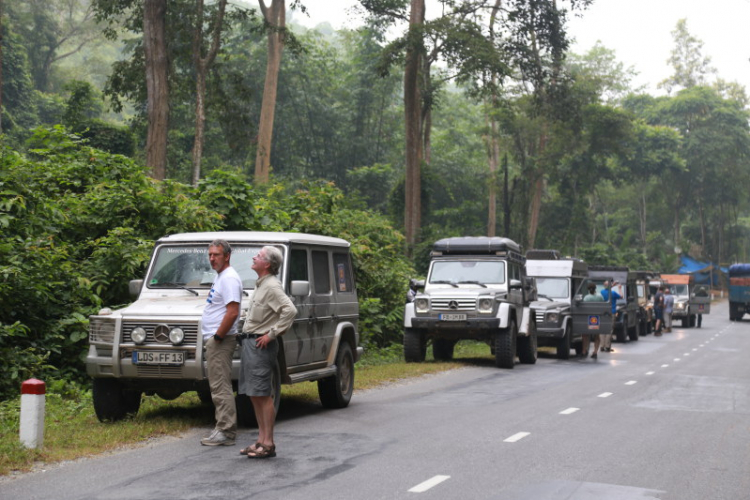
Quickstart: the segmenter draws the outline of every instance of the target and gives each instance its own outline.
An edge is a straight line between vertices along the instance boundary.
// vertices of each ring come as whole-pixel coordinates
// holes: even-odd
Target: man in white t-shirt
[[[209,246],[209,259],[211,266],[218,274],[209,293],[202,318],[202,333],[207,363],[207,374],[212,398],[215,408],[216,425],[212,433],[208,436],[201,439],[201,444],[208,446],[230,446],[235,444],[237,425],[237,418],[231,378],[232,357],[236,346],[236,336],[243,290],[242,282],[238,274],[230,265],[231,247],[225,240],[214,240]]]

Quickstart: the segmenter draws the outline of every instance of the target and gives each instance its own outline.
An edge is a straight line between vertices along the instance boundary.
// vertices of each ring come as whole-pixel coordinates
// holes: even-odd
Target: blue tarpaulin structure
[[[726,282],[726,277],[729,269],[710,262],[702,262],[683,254],[680,258],[682,265],[677,272],[680,274],[693,274],[695,283],[702,284],[709,284],[710,281],[713,286],[720,286]]]

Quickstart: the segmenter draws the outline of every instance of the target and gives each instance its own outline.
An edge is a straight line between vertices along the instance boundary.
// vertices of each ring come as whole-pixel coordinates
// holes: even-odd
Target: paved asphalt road
[[[750,350],[750,320],[729,322],[726,301],[714,306],[700,328],[678,329],[659,338],[650,335],[628,344],[614,344],[614,354],[601,353],[598,360],[558,360],[550,356],[540,358],[536,365],[516,365],[514,370],[499,370],[483,361],[468,362],[464,369],[355,395],[348,409],[328,411],[315,406],[282,410],[277,430],[278,458],[259,461],[238,456],[239,448],[253,441],[253,430],[243,431],[234,447],[201,447],[198,440],[209,429],[198,429],[185,437],[0,481],[0,499],[285,499],[356,499],[640,500],[647,499],[693,500],[750,499],[750,365],[745,356]]]

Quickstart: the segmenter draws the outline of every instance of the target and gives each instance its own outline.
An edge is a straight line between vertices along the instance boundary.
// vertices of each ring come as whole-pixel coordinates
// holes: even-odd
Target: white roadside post
[[[46,386],[43,381],[36,379],[30,379],[22,382],[21,393],[20,434],[20,440],[25,447],[30,448],[42,448],[43,444],[45,412],[45,402]]]

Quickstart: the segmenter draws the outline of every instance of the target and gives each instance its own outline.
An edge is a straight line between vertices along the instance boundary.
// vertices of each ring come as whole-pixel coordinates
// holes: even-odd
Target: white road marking
[[[683,356],[688,356],[691,354],[689,353],[684,353]]]
[[[672,361],[679,362],[681,358],[674,358],[674,360]]]
[[[409,492],[420,493],[424,492],[441,483],[450,478],[450,476],[442,475],[437,475],[432,478],[408,490]]]
[[[646,375],[652,375],[656,372],[652,371],[648,371],[650,372],[646,372]]]
[[[669,364],[664,364],[660,366],[663,368],[665,368],[669,366]]]
[[[511,443],[516,442],[526,437],[531,434],[528,432],[519,432],[515,434],[504,440],[504,442],[506,442]]]
[[[570,407],[572,408],[569,408],[560,412],[561,415],[568,415],[576,412],[580,410],[580,408]]]
[[[606,398],[614,394],[610,392],[605,392],[597,396],[601,398]]]
[[[692,351],[695,351],[693,352],[697,351],[697,348],[693,348]]]
[[[625,385],[634,385],[638,382],[636,381],[631,380],[631,381],[626,382]]]

